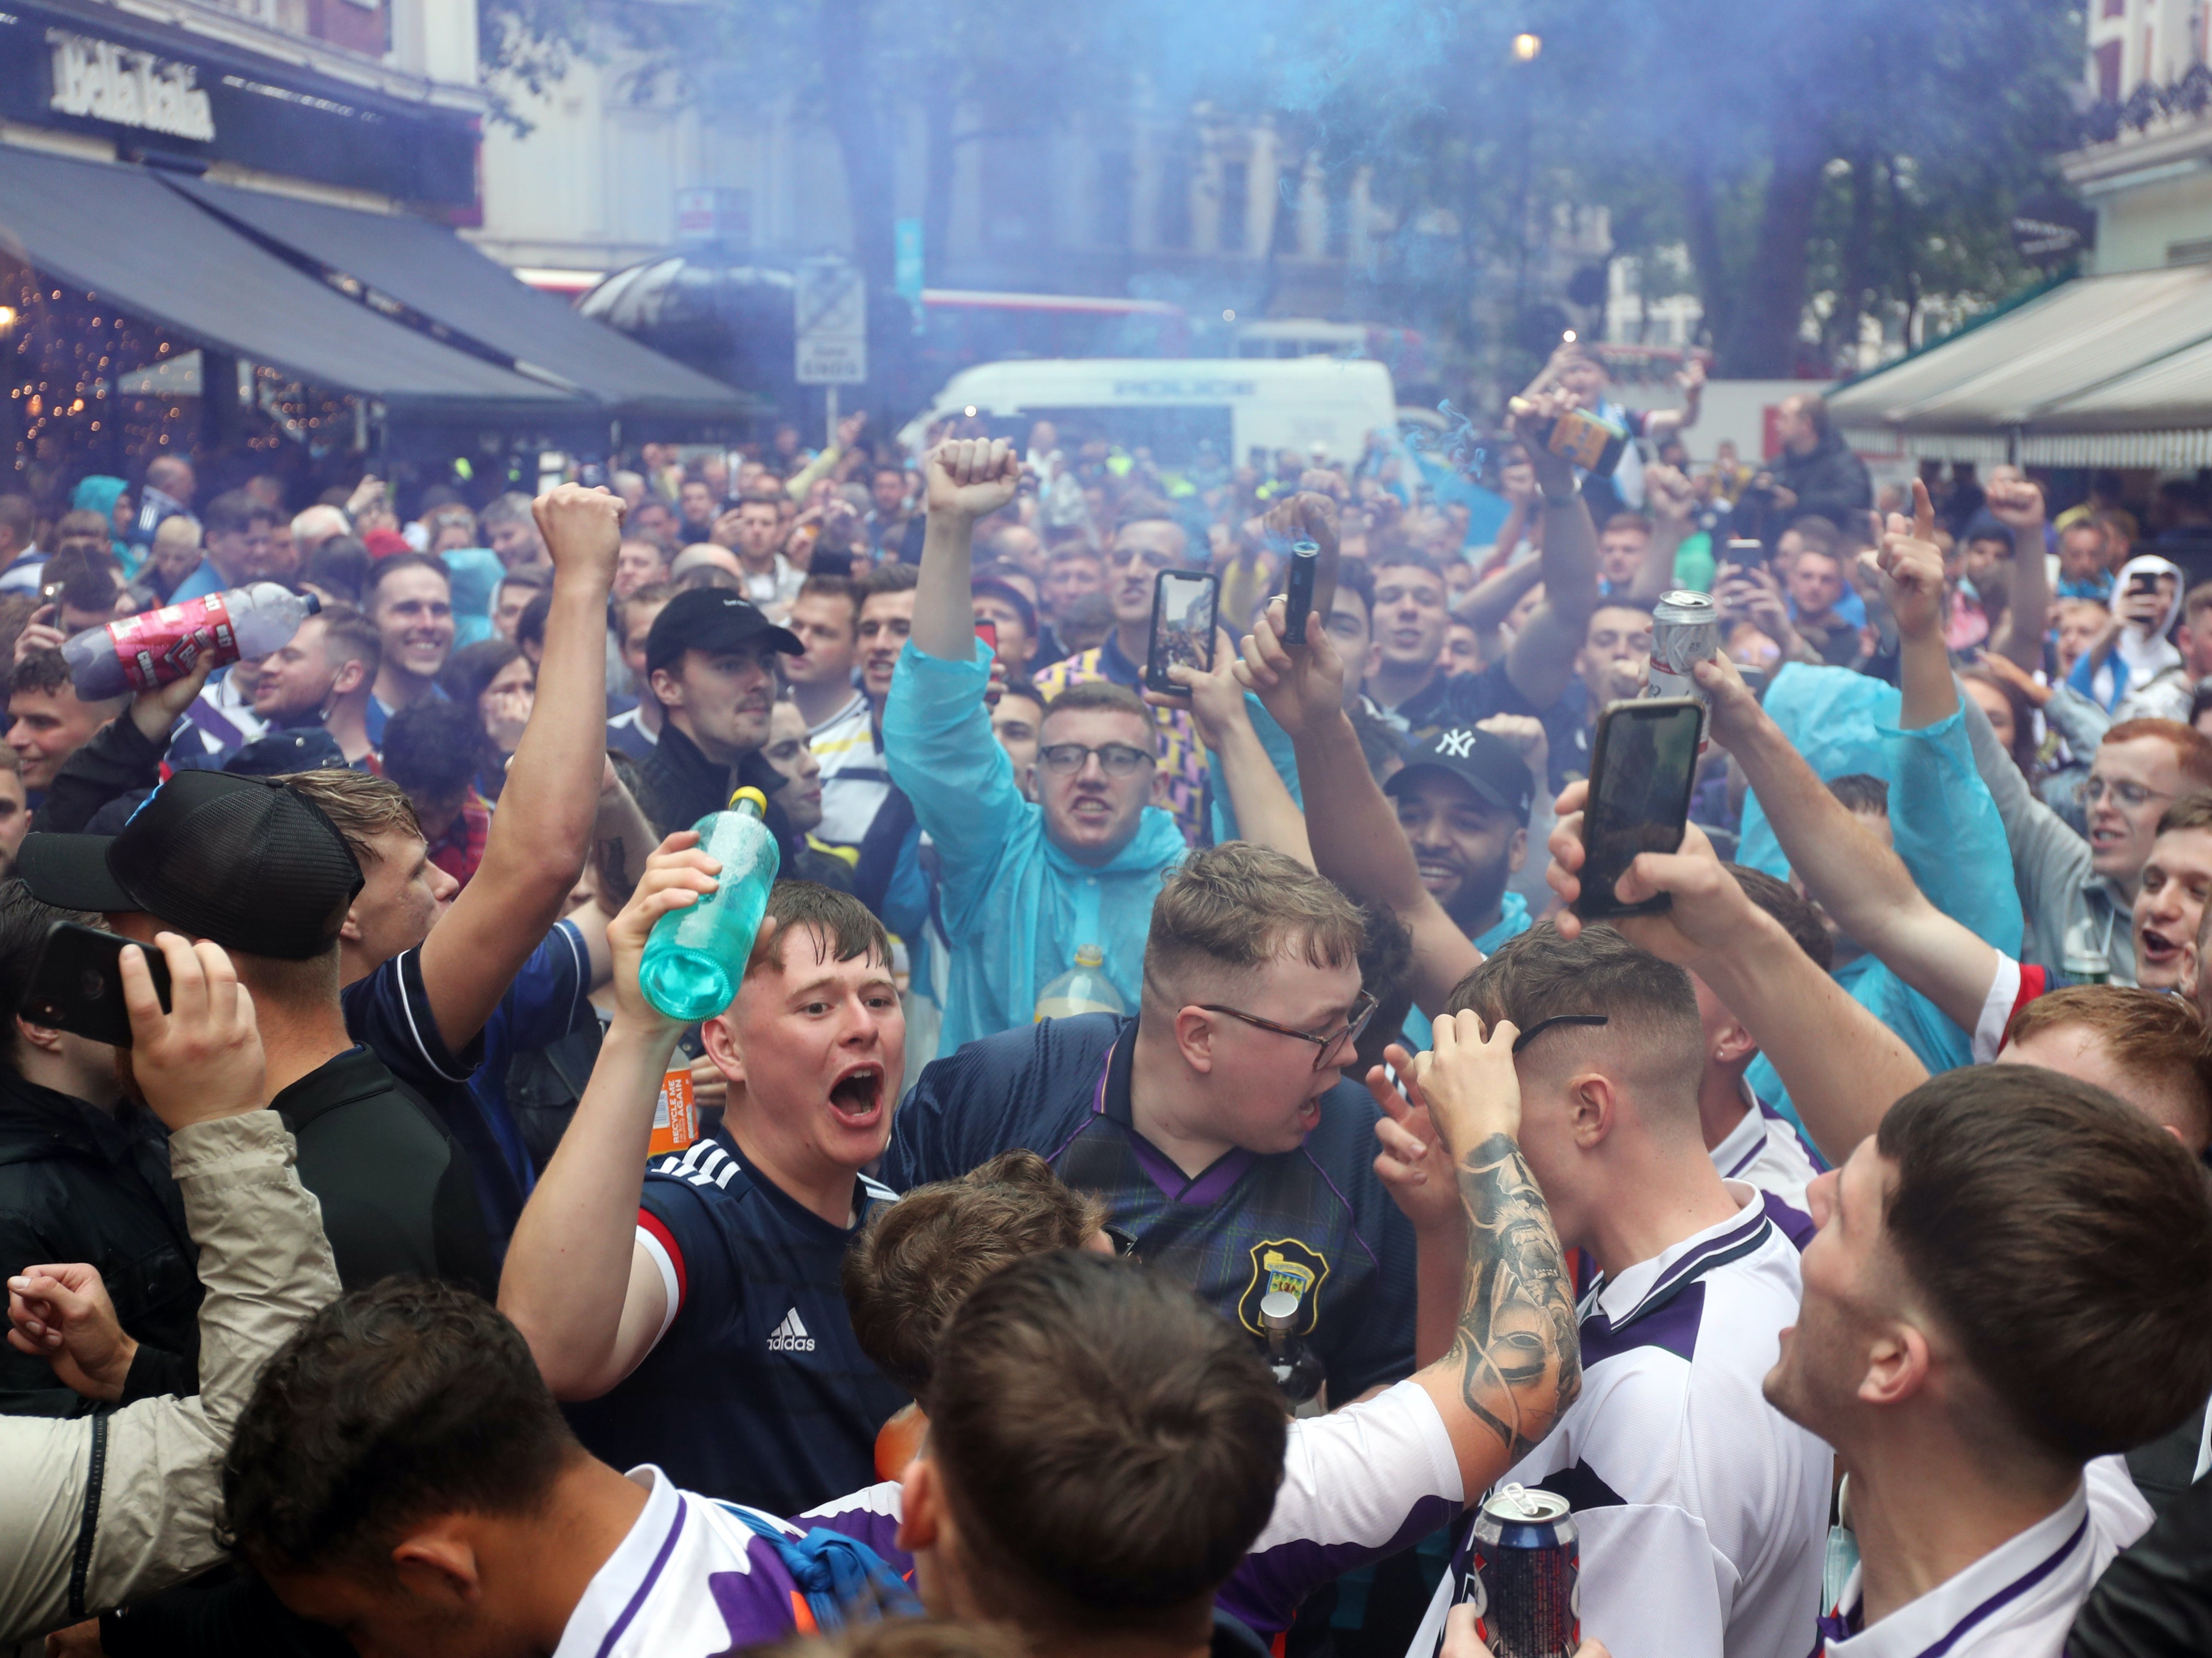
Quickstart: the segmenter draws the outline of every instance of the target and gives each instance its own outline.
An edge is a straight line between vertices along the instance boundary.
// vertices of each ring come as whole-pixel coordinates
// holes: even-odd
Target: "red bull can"
[[[1579,1535],[1566,1500],[1551,1491],[1509,1484],[1498,1488],[1484,1501],[1475,1518],[1468,1597],[1475,1610],[1477,1632],[1496,1658],[1571,1658],[1579,1644]]]
[[[1708,707],[1700,726],[1700,751],[1709,734],[1710,714],[1707,695],[1691,674],[1694,663],[1717,656],[1721,649],[1718,612],[1711,597],[1702,592],[1678,589],[1662,594],[1653,611],[1652,649],[1645,696],[1655,697],[1692,696]]]

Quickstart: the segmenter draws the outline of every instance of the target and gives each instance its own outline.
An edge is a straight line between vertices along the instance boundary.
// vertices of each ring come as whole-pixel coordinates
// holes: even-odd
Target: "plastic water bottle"
[[[748,787],[736,791],[729,809],[699,820],[700,848],[721,865],[716,890],[690,906],[662,915],[649,935],[641,969],[641,987],[647,1000],[665,1017],[692,1023],[720,1014],[729,1006],[742,979],[780,866],[780,851],[763,820],[767,801],[760,791]]]
[[[1099,1012],[1122,1014],[1127,1011],[1123,1000],[1103,971],[1103,947],[1092,943],[1078,948],[1072,968],[1050,981],[1039,994],[1032,1022]]]
[[[149,689],[187,677],[204,654],[212,653],[217,665],[266,655],[289,641],[304,621],[321,608],[317,596],[295,594],[277,583],[264,581],[164,607],[86,629],[66,641],[62,649],[78,697],[93,701]]]

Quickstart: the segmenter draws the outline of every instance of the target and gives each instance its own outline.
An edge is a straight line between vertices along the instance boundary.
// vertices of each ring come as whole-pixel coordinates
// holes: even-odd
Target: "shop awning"
[[[2069,282],[1829,395],[1828,408],[1836,422],[1861,439],[1884,433],[1907,453],[1957,459],[2014,459],[2027,464],[2160,467],[2194,466],[2212,457],[2212,267],[2191,266],[2124,273]]]
[[[577,390],[627,420],[742,422],[773,410],[767,403],[662,355],[522,282],[447,228],[416,216],[377,215],[171,174],[163,182],[330,281],[370,295],[371,303],[396,302],[413,323],[447,330],[508,361],[522,374]]]
[[[0,148],[0,249],[46,274],[112,300],[125,310],[167,325],[210,348],[281,369],[319,387],[372,397],[396,410],[496,420],[512,415],[535,421],[600,417],[589,400],[446,345],[373,311],[274,256],[137,167],[76,161],[10,146]]]

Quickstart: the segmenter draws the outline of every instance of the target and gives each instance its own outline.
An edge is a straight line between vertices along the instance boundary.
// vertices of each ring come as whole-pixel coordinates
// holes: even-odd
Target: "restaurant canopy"
[[[1880,434],[1907,454],[1959,460],[2012,459],[2026,465],[2166,468],[2212,465],[2212,266],[2184,266],[2075,279],[2031,297],[1829,394],[1831,416],[1863,446]]]

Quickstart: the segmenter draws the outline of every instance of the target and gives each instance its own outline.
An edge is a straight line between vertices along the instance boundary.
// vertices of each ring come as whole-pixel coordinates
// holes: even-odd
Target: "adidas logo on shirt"
[[[793,1352],[814,1351],[816,1344],[814,1339],[808,1333],[794,1306],[767,1339],[769,1351]]]

